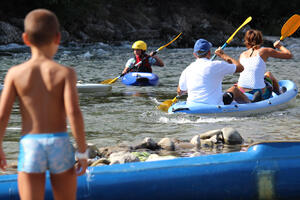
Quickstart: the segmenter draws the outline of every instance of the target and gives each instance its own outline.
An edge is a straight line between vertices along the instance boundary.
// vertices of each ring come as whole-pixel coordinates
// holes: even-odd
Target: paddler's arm
[[[231,64],[234,64],[236,67],[236,72],[235,70],[236,74],[238,72],[242,72],[244,69],[243,65],[237,60],[233,58],[226,54],[225,53],[220,47],[219,48],[215,50],[215,54],[221,58],[225,61]]]
[[[162,60],[156,55],[155,54],[157,53],[151,52],[149,55],[149,56],[154,58],[156,60],[155,65],[162,67],[164,66],[164,64]]]
[[[183,96],[181,95],[187,94],[187,91],[185,91],[181,90],[179,85],[178,84],[177,91],[178,96]]]

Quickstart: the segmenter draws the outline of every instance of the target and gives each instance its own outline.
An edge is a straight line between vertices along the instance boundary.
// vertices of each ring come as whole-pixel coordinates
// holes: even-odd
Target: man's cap
[[[194,47],[194,53],[196,53],[198,55],[204,55],[211,49],[212,45],[211,43],[204,39],[198,39],[195,44]]]

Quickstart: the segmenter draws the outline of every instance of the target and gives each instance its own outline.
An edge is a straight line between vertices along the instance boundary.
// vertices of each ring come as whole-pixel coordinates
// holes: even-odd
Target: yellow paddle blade
[[[252,20],[252,18],[250,15],[243,23],[231,36],[226,42],[228,45],[232,40],[233,38],[240,29]]]
[[[119,77],[116,77],[116,78],[104,80],[105,81],[100,82],[100,84],[111,84],[117,81]]]
[[[182,32],[178,35],[171,41],[165,45],[160,47],[160,48],[157,49],[157,51],[159,51],[166,47],[172,43],[179,37],[181,37],[179,36],[183,33]]]
[[[162,103],[158,106],[158,109],[164,111],[164,112],[168,112],[168,110],[172,105],[173,104],[177,101],[177,96],[171,100],[167,100]]]
[[[102,84],[108,84],[114,79],[108,79],[106,80],[105,80],[99,83]]]
[[[288,19],[284,25],[283,26],[281,30],[281,35],[280,39],[281,41],[285,39],[287,37],[291,35],[299,28],[300,24],[300,15],[296,14],[294,15]]]

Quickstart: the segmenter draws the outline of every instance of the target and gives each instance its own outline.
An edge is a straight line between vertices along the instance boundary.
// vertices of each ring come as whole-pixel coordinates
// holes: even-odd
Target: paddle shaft
[[[238,29],[236,29],[236,30],[229,38],[224,44],[221,48],[222,49],[223,49],[231,42],[233,38],[242,27],[243,27],[252,20],[252,17],[251,16],[247,18],[243,23],[243,24],[238,27]],[[216,55],[215,53],[211,59],[212,60],[214,60],[216,56]]]

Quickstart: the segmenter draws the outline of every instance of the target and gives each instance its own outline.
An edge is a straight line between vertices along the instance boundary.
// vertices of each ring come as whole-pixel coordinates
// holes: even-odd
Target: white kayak
[[[102,94],[104,95],[109,93],[110,91],[111,93],[112,86],[107,84],[103,84],[87,83],[77,83],[77,86],[76,84],[79,93],[93,93]]]
[[[103,84],[84,83],[77,83],[76,85],[79,93],[95,93],[105,95],[111,92],[112,87],[111,85]],[[0,85],[0,92],[2,91],[3,87],[3,85]]]

